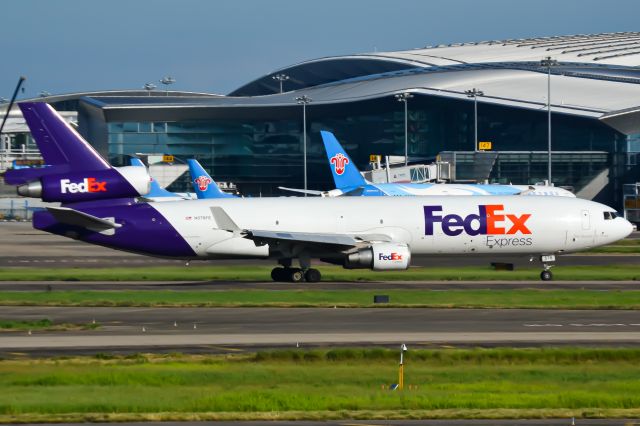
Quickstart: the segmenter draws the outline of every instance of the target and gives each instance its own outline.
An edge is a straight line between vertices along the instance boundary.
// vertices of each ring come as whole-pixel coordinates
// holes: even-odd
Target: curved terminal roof
[[[600,34],[563,36],[440,45],[401,51],[368,53],[334,57],[328,57],[304,62],[280,69],[251,82],[230,93],[231,96],[256,96],[279,92],[279,83],[271,77],[281,73],[290,77],[284,84],[285,90],[294,90],[351,78],[413,68],[424,68],[471,64],[487,64],[511,62],[537,62],[548,56],[560,62],[605,66],[640,67],[640,32],[621,32]]]

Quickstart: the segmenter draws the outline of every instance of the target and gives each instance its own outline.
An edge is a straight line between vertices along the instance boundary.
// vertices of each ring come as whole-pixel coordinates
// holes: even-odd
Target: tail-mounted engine
[[[146,169],[142,167],[126,166],[125,167],[83,172],[78,171],[56,174],[47,174],[42,176],[37,180],[26,183],[17,187],[17,193],[22,196],[39,198],[47,202],[61,202],[66,203],[141,196],[149,193],[151,179]]]
[[[344,267],[348,269],[362,269],[366,268],[376,270],[407,270],[410,264],[411,254],[409,247],[405,244],[383,243],[375,243],[370,246],[347,255],[344,262]]]

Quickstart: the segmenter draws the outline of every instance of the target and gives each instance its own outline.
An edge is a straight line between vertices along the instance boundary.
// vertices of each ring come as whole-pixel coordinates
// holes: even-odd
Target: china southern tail
[[[280,188],[287,190],[331,197],[336,196],[409,196],[432,195],[546,195],[576,197],[571,192],[564,189],[550,186],[522,185],[474,184],[445,184],[417,183],[372,183],[365,180],[353,161],[332,133],[327,131],[321,131],[328,162],[335,184],[335,189],[326,192],[316,191],[293,190],[288,188]]]
[[[187,196],[183,196],[180,194],[171,192],[161,187],[157,180],[150,175],[151,180],[150,183],[150,192],[143,197],[150,201],[171,201],[183,199],[191,199]],[[131,166],[142,167],[146,167],[142,161],[139,158],[133,157],[130,160]]]
[[[197,160],[193,159],[187,160],[191,178],[191,182],[198,199],[230,198],[237,198],[235,195],[226,193],[221,190],[216,183],[200,164]]]

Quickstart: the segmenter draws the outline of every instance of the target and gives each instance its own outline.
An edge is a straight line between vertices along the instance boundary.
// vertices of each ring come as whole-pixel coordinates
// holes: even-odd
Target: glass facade
[[[257,196],[281,194],[277,186],[303,187],[302,107],[292,107],[277,119],[260,119],[259,108],[252,119],[215,118],[177,121],[152,120],[138,121],[132,113],[130,121],[106,122],[109,158],[115,164],[128,163],[127,156],[137,154],[171,154],[181,161],[191,158],[197,158],[216,180],[236,183],[241,194]],[[404,106],[390,96],[366,101],[326,105],[310,104],[307,109],[309,189],[332,189],[332,182],[319,130],[332,130],[361,170],[367,167],[370,154],[387,155],[404,155]],[[598,197],[602,201],[612,203],[619,202],[615,188],[639,173],[630,153],[640,152],[640,135],[628,137],[594,119],[554,113],[552,123],[554,183],[574,187],[578,192],[606,170],[613,184]],[[495,105],[478,102],[478,137],[480,141],[492,141],[494,151],[501,152],[488,175],[491,182],[526,184],[540,182],[546,178],[547,112]],[[474,146],[473,101],[416,95],[408,103],[408,136],[411,161],[429,162],[443,151],[472,151]],[[460,180],[474,164],[460,154],[457,175]],[[168,189],[183,191],[189,189],[186,176]]]

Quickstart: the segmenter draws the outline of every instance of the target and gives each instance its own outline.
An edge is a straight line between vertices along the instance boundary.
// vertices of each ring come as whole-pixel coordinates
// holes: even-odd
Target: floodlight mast
[[[397,101],[404,103],[404,113],[405,135],[405,168],[408,164],[408,99],[414,98],[412,94],[408,92],[403,93],[394,95]]]
[[[478,123],[477,102],[477,96],[484,96],[484,92],[475,88],[464,91],[467,96],[474,99],[474,152],[478,152]]]
[[[170,76],[166,76],[159,80],[159,82],[164,85],[165,85],[166,89],[166,96],[168,96],[168,86],[176,82],[175,78],[174,78]]]
[[[540,65],[547,68],[547,101],[548,123],[548,169],[547,184],[550,185],[552,184],[552,138],[551,115],[551,68],[558,65],[558,61],[553,59],[549,55],[546,58],[540,61]]]
[[[300,96],[295,98],[297,103],[303,106],[303,162],[304,184],[304,191],[305,189],[304,197],[307,197],[307,144],[306,127],[307,129],[306,120],[306,105],[313,101],[311,98],[306,95]]]
[[[283,93],[283,82],[289,80],[290,78],[288,75],[280,73],[272,76],[273,79],[279,82],[279,93]]]
[[[146,91],[147,89],[148,95],[149,97],[152,90],[153,91],[156,87],[156,85],[152,83],[147,83],[143,86]]]

